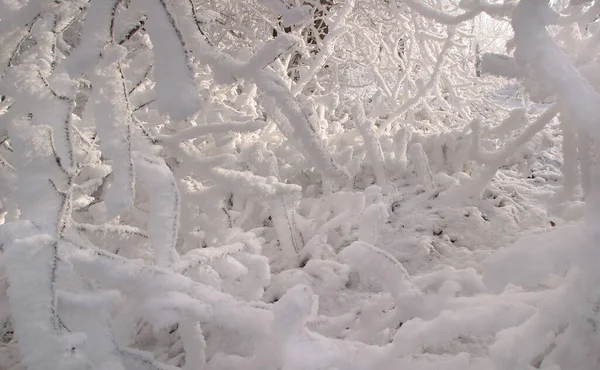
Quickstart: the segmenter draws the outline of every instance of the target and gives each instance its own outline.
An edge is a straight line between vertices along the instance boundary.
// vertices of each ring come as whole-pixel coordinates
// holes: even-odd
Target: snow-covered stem
[[[185,364],[183,368],[185,370],[203,370],[206,363],[206,344],[202,330],[199,323],[187,318],[180,321],[179,328],[185,351]]]
[[[176,17],[174,6],[178,2],[170,2],[163,0],[144,1],[137,0],[133,3],[148,15],[147,30],[152,43],[154,59],[154,73],[157,85],[156,94],[156,100],[160,111],[170,116],[174,120],[182,120],[196,114],[200,108],[202,103],[194,77],[195,69],[190,51],[181,28],[185,21],[179,12],[180,18]],[[173,91],[179,91],[179,94],[174,94]]]
[[[383,151],[372,122],[366,118],[364,108],[359,104],[354,106],[353,112],[355,123],[362,136],[373,167],[375,172],[376,182],[379,186],[389,191],[390,184],[388,182]]]
[[[301,246],[299,242],[297,233],[296,226],[293,222],[293,214],[290,214],[283,197],[279,198],[279,199],[270,201],[269,206],[274,226],[279,238],[280,247],[287,260],[290,267],[296,266],[299,263],[298,256]]]
[[[114,62],[101,69],[95,70],[91,78],[94,87],[94,91],[86,107],[90,116],[87,118],[94,120],[99,135],[102,139],[101,148],[107,158],[113,160],[113,166],[114,182],[108,191],[105,203],[105,220],[114,219],[119,213],[133,205],[135,182],[134,166],[132,154],[132,133],[133,129],[132,112],[123,77],[120,62]]]
[[[559,112],[559,103],[555,103],[544,111],[533,123],[528,126],[516,137],[504,144],[503,148],[491,153],[483,151],[480,146],[480,121],[474,121],[472,125],[472,158],[483,165],[477,177],[472,180],[467,184],[465,189],[460,190],[467,197],[473,196],[480,197],[488,184],[502,165],[505,165],[509,158],[514,155],[517,149],[529,141],[557,116]]]
[[[23,363],[30,369],[34,370],[52,368],[65,368],[65,356],[67,349],[61,341],[61,337],[65,333],[58,316],[56,290],[56,270],[58,262],[58,241],[50,235],[40,234],[16,239],[9,245],[5,245],[5,251],[3,255],[4,264],[7,269],[10,285],[9,298],[13,313],[12,318],[15,329],[19,334],[19,345]],[[34,290],[35,295],[30,294]]]
[[[418,179],[418,183],[425,187],[428,191],[432,191],[434,187],[433,177],[427,156],[423,149],[422,143],[414,143],[410,148],[408,152],[408,157],[413,167],[413,172]]]
[[[148,238],[146,231],[142,229],[128,225],[114,225],[112,224],[96,225],[81,223],[73,223],[73,226],[82,231],[86,231],[94,233],[104,233],[109,232],[118,234],[122,234],[141,237]]]
[[[580,179],[584,198],[586,198],[589,194],[593,185],[592,178],[595,164],[594,147],[594,141],[583,133],[579,132],[577,136],[578,146],[578,150],[579,168],[581,177]]]
[[[418,92],[412,97],[406,100],[400,107],[390,114],[386,121],[382,123],[380,130],[382,131],[386,131],[390,129],[396,120],[397,120],[405,113],[421,100],[438,82],[449,50],[453,45],[452,39],[455,33],[454,28],[448,28],[446,41],[443,46],[441,51],[438,56],[435,66],[428,82],[420,88]]]
[[[556,44],[548,32],[546,26],[553,23],[557,16],[548,6],[546,1],[520,1],[512,14],[512,24],[515,35],[515,59],[519,65],[541,84],[558,97],[569,115],[578,126],[593,137],[600,137],[600,133],[595,117],[600,116],[600,97],[560,48]],[[562,73],[555,73],[558,69]]]
[[[405,128],[401,128],[396,135],[396,139],[395,141],[398,145],[397,153],[398,153],[397,161],[400,168],[403,172],[406,170],[408,163],[407,153],[408,151],[408,145],[411,139],[411,135],[409,131]]]
[[[152,158],[136,153],[135,158],[138,171],[138,175],[141,182],[151,196],[149,201],[150,205],[150,218],[148,222],[148,238],[154,249],[155,253],[155,263],[159,266],[164,267],[168,266],[177,259],[177,253],[175,247],[177,242],[179,227],[179,220],[180,198],[179,191],[173,175],[162,158]]]
[[[578,158],[577,137],[574,128],[567,114],[561,113],[560,122],[560,126],[563,138],[562,143],[563,162],[561,168],[562,173],[563,175],[562,188],[557,196],[559,202],[562,201],[572,199],[575,195],[576,186],[578,185],[579,170],[578,165]]]
[[[294,267],[299,263],[298,254],[302,247],[301,239],[295,222],[295,208],[292,206],[297,198],[283,195],[268,201],[269,208],[274,226],[279,240],[279,246],[285,256],[286,262],[289,266]],[[261,145],[256,143],[248,154],[249,161],[259,175],[280,178],[276,156]]]
[[[171,135],[164,135],[154,136],[158,143],[176,143],[187,140],[195,139],[203,135],[232,132],[250,132],[258,130],[262,128],[267,124],[263,121],[257,120],[250,120],[252,121],[229,123],[221,123],[198,125],[178,132],[178,133]]]
[[[440,24],[451,25],[456,25],[465,22],[474,18],[481,13],[485,12],[491,15],[506,15],[510,13],[514,7],[513,3],[499,4],[492,4],[479,0],[470,2],[468,6],[470,9],[458,15],[453,15],[434,8],[425,3],[418,0],[409,0],[405,2],[409,7],[424,17],[434,20]]]
[[[314,164],[325,176],[346,182],[350,177],[347,170],[335,161],[313,129],[305,111],[278,75],[268,70],[260,70],[249,76],[243,73],[246,65],[226,54],[206,50],[202,50],[200,58],[209,64],[214,71],[216,80],[226,84],[240,78],[249,78],[270,99],[276,102],[283,115],[290,124],[294,138],[300,143],[305,154],[312,160]]]
[[[334,52],[336,40],[346,31],[345,23],[347,18],[355,5],[355,0],[345,0],[345,1],[341,9],[339,9],[336,15],[328,26],[328,33],[325,37],[318,53],[309,63],[309,69],[307,72],[303,73],[300,79],[293,87],[291,91],[293,96],[297,96],[311,80],[316,76],[319,71]]]

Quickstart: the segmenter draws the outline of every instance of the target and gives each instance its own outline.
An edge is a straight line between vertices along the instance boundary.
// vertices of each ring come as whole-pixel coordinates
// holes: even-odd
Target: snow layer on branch
[[[183,276],[172,274],[164,270],[145,266],[141,261],[131,261],[124,258],[115,259],[105,256],[98,256],[88,253],[79,253],[70,257],[75,270],[79,271],[86,277],[97,281],[101,283],[103,287],[111,289],[117,289],[130,294],[148,294],[153,291],[156,292],[172,290],[177,291],[184,289],[189,288],[192,281]]]
[[[173,120],[182,120],[194,115],[199,111],[202,102],[194,78],[194,68],[189,51],[180,28],[180,23],[176,15],[169,6],[170,2],[163,0],[154,0],[148,1],[136,0],[137,6],[145,11],[149,20],[146,26],[151,40],[154,58],[154,74],[156,81],[156,100],[159,111],[167,115]]]
[[[220,259],[225,258],[230,255],[239,253],[245,250],[247,248],[243,243],[238,242],[228,245],[222,245],[218,247],[208,247],[200,249],[194,249],[182,256],[181,260],[176,263],[173,267],[176,271],[184,273],[195,265],[202,264],[210,264]]]
[[[208,169],[206,176],[212,181],[219,186],[222,191],[236,192],[248,197],[255,197],[264,198],[279,197],[285,195],[295,195],[300,193],[301,189],[298,185],[280,183],[276,177],[270,176],[268,178],[254,175],[249,172],[242,172],[218,168]]]
[[[241,73],[244,75],[252,76],[257,72],[267,67],[281,56],[294,47],[302,43],[302,39],[300,37],[288,34],[280,34],[274,39],[264,44],[246,63]]]
[[[29,22],[33,20],[37,16],[43,12],[45,6],[49,6],[47,2],[43,0],[31,0],[24,2],[8,2],[6,1],[0,2],[0,35],[7,35],[16,28],[25,26]]]
[[[28,36],[28,29],[24,27],[18,28],[4,34],[0,34],[0,43],[3,47],[0,51],[0,76],[4,76],[5,72],[12,60],[14,51],[19,47],[24,37]]]
[[[155,137],[157,140],[172,143],[178,143],[181,141],[195,139],[203,135],[224,133],[233,132],[250,132],[258,130],[262,128],[266,125],[266,122],[259,120],[250,120],[245,122],[218,123],[210,124],[202,124],[182,130],[175,134],[171,135],[164,135]]]
[[[125,370],[117,354],[117,347],[108,315],[107,308],[110,302],[120,297],[116,291],[73,291],[73,292],[61,290],[57,292],[59,304],[63,318],[68,317],[68,324],[71,328],[75,328],[86,336],[86,340],[81,347],[82,352],[87,356],[91,363],[92,368],[104,369]],[[93,321],[89,318],[93,316]]]
[[[259,0],[259,4],[260,3],[276,14],[281,15],[283,23],[287,26],[292,24],[299,23],[306,19],[309,13],[310,9],[308,5],[299,6],[295,7],[289,7],[285,4],[283,0]]]
[[[474,335],[481,337],[492,335],[501,330],[520,324],[534,313],[534,309],[528,306],[521,306],[514,304],[497,304],[470,307],[459,311],[448,310],[441,312],[434,320],[411,319],[403,325],[395,336],[392,344],[394,353],[399,356],[406,356],[424,347],[434,350],[443,348],[454,339],[463,336]],[[502,321],[494,319],[502,316]]]
[[[17,184],[19,190],[16,195],[20,205],[20,210],[23,216],[43,227],[49,232],[55,232],[58,214],[63,198],[56,192],[50,180],[59,178],[59,170],[56,165],[56,161],[50,140],[51,128],[47,126],[21,127],[20,123],[10,129],[11,138],[16,149],[15,155],[16,163],[16,169],[19,173]],[[63,181],[57,181],[62,187]],[[26,122],[21,125],[26,126]]]
[[[263,91],[267,96],[265,104],[268,108],[269,114],[274,116],[281,115],[289,122],[290,130],[283,130],[290,140],[297,141],[305,154],[313,163],[316,168],[332,178],[342,181],[348,181],[350,177],[348,170],[336,162],[312,126],[307,113],[286,86],[284,81],[272,71],[266,70],[257,71],[252,75],[244,75],[245,64],[227,54],[215,52],[202,47],[199,51],[198,57],[209,64],[214,74],[215,80],[219,83],[223,84],[235,82],[237,78],[243,77],[248,78],[255,82],[258,89]]]
[[[589,133],[595,137],[600,137],[600,130],[597,120],[600,115],[600,96],[589,84],[569,59],[567,55],[555,44],[545,27],[555,21],[557,16],[548,6],[548,2],[543,0],[520,1],[513,14],[512,23],[515,34],[515,59],[525,71],[532,73],[533,77],[558,97],[576,123]]]
[[[328,31],[323,40],[323,44],[317,56],[312,59],[311,64],[306,72],[302,74],[299,80],[293,87],[291,91],[293,96],[297,96],[308,83],[318,72],[328,59],[333,53],[336,40],[347,30],[345,23],[347,17],[354,7],[355,5],[355,0],[346,0],[336,14],[328,26]]]
[[[103,256],[99,258],[89,253],[78,253],[70,258],[75,269],[83,275],[100,283],[104,288],[117,289],[125,293],[138,297],[150,297],[171,292],[182,292],[199,301],[212,307],[212,314],[211,319],[215,324],[237,329],[249,333],[262,333],[272,316],[270,312],[266,310],[257,303],[249,303],[236,300],[230,295],[219,291],[207,285],[195,282],[189,278],[171,271],[153,266],[146,266],[138,261],[131,261],[123,258],[113,259]]]
[[[579,225],[568,225],[549,233],[525,237],[509,247],[499,251],[484,262],[484,281],[487,286],[495,291],[500,291],[510,284],[533,288],[554,274],[563,275],[575,259],[574,251],[570,246],[583,244],[585,242]]]
[[[155,295],[145,300],[141,307],[142,313],[146,319],[153,323],[155,330],[166,328],[179,322],[185,317],[198,321],[208,321],[212,313],[210,306],[190,297],[189,295],[178,292],[169,292]]]
[[[358,222],[359,229],[358,234],[359,241],[374,245],[376,244],[379,236],[381,225],[385,223],[389,216],[387,205],[382,200],[382,189],[377,186],[373,185],[365,190],[365,196],[371,199],[368,200],[370,204],[363,210]]]
[[[516,63],[514,59],[504,55],[489,53],[484,53],[481,59],[481,72],[498,76],[509,78],[519,78],[523,77],[523,73],[520,68]]]
[[[346,261],[359,270],[361,274],[367,277],[371,274],[380,279],[393,296],[397,297],[410,289],[410,276],[404,267],[397,259],[387,252],[365,242],[357,241],[344,249],[338,254],[338,258],[342,261]]]
[[[84,364],[65,357],[67,353],[69,344],[66,337],[62,336],[62,332],[57,311],[55,286],[56,282],[56,270],[58,262],[58,242],[50,235],[38,234],[17,238],[6,244],[2,263],[8,271],[10,285],[9,296],[12,313],[12,320],[16,330],[19,334],[20,349],[24,364],[32,370],[85,368]]]
[[[203,370],[206,363],[206,341],[201,327],[199,323],[189,317],[185,317],[181,322],[180,327],[180,334],[184,343],[185,357],[185,363],[184,370]]]
[[[119,62],[113,62],[103,68],[96,70],[92,80],[94,87],[94,92],[87,105],[87,117],[95,123],[101,141],[100,145],[104,156],[112,161],[114,180],[107,192],[106,200],[104,202],[104,219],[108,220],[117,216],[124,210],[133,205],[134,191],[134,168],[132,156],[131,140],[132,130],[132,114]]]
[[[173,263],[176,258],[177,253],[175,249],[179,227],[179,220],[180,198],[178,187],[173,174],[161,157],[147,158],[136,152],[135,158],[139,176],[141,181],[150,195],[150,217],[147,225],[149,238],[155,251],[155,261],[158,266],[166,267]]]
[[[353,112],[355,119],[355,123],[363,137],[364,143],[371,160],[375,173],[376,181],[379,186],[387,190],[390,185],[388,182],[385,164],[385,159],[383,151],[372,122],[366,118],[364,108],[359,104],[354,107]]]
[[[65,68],[72,77],[77,77],[89,71],[95,67],[102,57],[103,50],[105,46],[113,38],[112,31],[113,19],[116,9],[121,0],[110,0],[108,1],[92,1],[88,8],[82,31],[82,36],[78,45],[65,62]]]

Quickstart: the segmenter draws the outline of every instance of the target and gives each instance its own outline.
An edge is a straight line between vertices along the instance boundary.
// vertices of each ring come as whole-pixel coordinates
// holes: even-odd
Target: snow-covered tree
[[[0,365],[13,369],[310,369],[597,369],[597,311],[595,149],[597,109],[598,1],[574,2],[552,11],[546,0],[496,3],[484,1],[272,0],[0,0],[0,196],[1,206]],[[585,200],[589,212],[583,222],[534,238],[535,248],[523,241],[491,255],[480,268],[460,260],[475,253],[459,245],[471,228],[483,230],[486,223],[504,225],[498,235],[509,233],[522,207],[495,182],[503,168],[534,178],[541,155],[555,149],[549,131],[556,123],[562,137],[562,183],[552,201],[557,209],[566,209],[573,199]],[[478,77],[474,63],[484,41],[498,49],[498,27],[486,28],[486,35],[475,35],[473,25],[485,16],[511,25],[514,37],[506,42],[507,54],[483,54]],[[509,79],[522,81],[519,106],[512,109],[497,91]],[[475,248],[493,242],[493,234],[471,241]],[[437,267],[427,271],[419,268],[427,262]],[[443,265],[449,257],[462,263]]]

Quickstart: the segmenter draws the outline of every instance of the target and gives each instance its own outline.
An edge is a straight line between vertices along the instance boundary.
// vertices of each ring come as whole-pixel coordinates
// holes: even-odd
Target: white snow
[[[193,0],[71,1],[0,0],[0,368],[14,370],[236,370],[437,370],[598,370],[599,364],[600,235],[598,146],[600,29],[594,24],[599,2],[550,3],[546,0],[432,2],[250,0],[197,1]],[[512,25],[514,39],[478,34],[477,16],[483,13]],[[478,55],[481,40],[492,41],[495,54]],[[475,75],[481,57],[483,77]]]

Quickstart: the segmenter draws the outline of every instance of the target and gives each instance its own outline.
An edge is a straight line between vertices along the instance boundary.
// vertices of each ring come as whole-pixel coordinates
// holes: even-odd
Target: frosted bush
[[[0,263],[0,363],[11,369],[358,369],[596,369],[598,364],[597,345],[596,203],[597,75],[598,2],[575,2],[552,11],[545,0],[437,2],[434,6],[422,1],[286,0],[227,1],[161,0],[22,1],[0,0]],[[495,248],[513,243],[523,230],[544,231],[549,214],[522,201],[523,181],[531,177],[531,183],[554,182],[551,204],[576,216],[579,202],[586,202],[581,222],[525,238],[498,252]],[[483,12],[490,19],[509,20],[515,36],[506,42],[507,54],[480,54],[472,28]],[[505,79],[521,80],[523,98],[515,99],[516,90]]]

